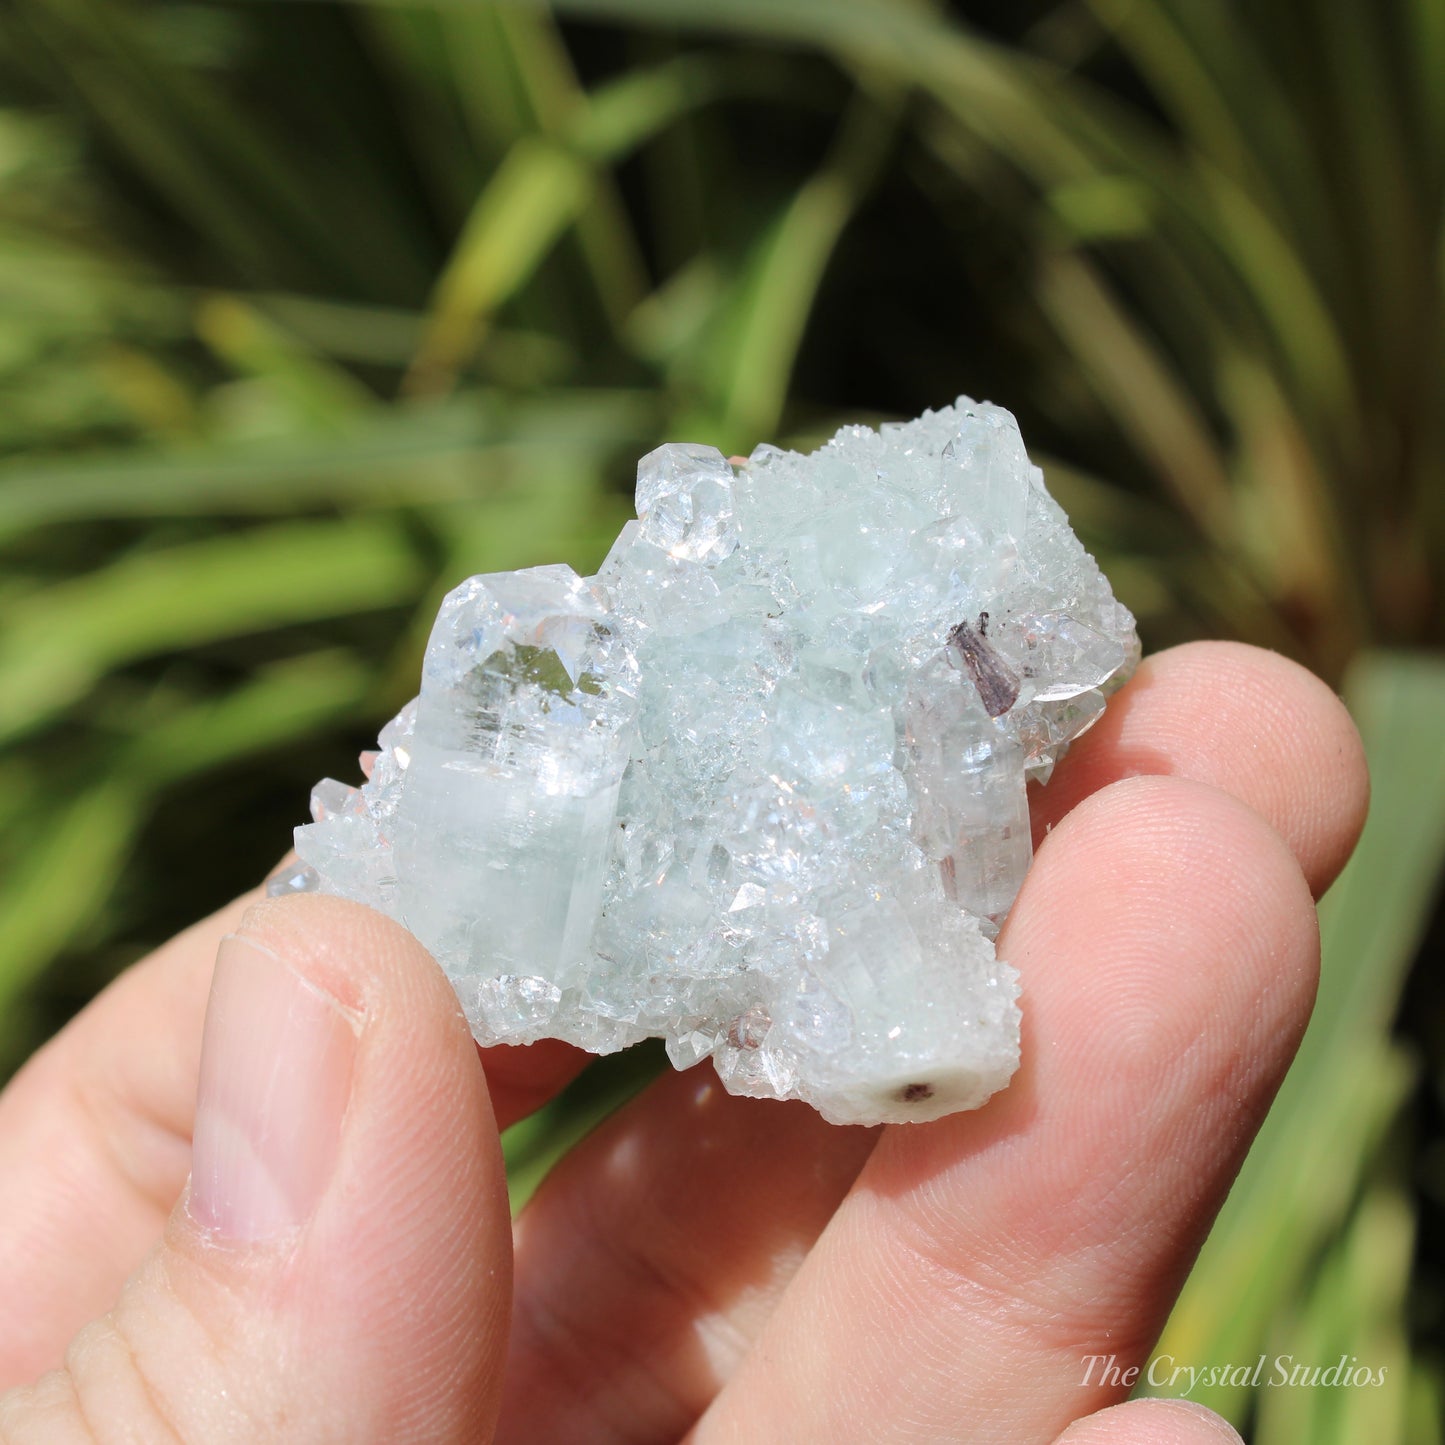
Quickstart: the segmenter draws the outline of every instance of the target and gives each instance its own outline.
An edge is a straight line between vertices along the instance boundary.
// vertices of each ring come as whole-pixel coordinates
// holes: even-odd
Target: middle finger
[[[865,1131],[830,1127],[804,1108],[724,1097],[713,1080],[701,1086],[697,1073],[662,1081],[579,1150],[548,1181],[518,1226],[517,1320],[501,1439],[674,1439],[710,1396],[843,1196],[872,1146]],[[1352,845],[1366,797],[1357,739],[1339,701],[1303,669],[1255,649],[1201,643],[1158,656],[1139,687],[1127,686],[1109,706],[1110,731],[1062,762],[1057,779],[1044,792],[1043,820],[1051,824],[1082,797],[1141,770],[1210,782],[1256,807],[1291,845],[1308,877],[1321,888]],[[1224,744],[1204,749],[1195,735],[1201,693],[1214,697],[1228,724]],[[786,1219],[769,1218],[774,1190],[794,1190]],[[1332,807],[1325,812],[1312,779],[1334,778]],[[1135,734],[1150,740],[1144,767],[1139,746],[1122,744]],[[604,1427],[598,1416],[628,1423]]]

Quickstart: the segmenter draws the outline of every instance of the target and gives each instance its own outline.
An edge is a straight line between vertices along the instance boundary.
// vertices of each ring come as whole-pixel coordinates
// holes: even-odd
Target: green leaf
[[[446,384],[470,348],[475,345],[490,314],[524,282],[578,214],[591,191],[592,171],[580,157],[548,141],[531,137],[518,141],[483,191],[437,287],[430,320],[413,367],[411,385],[415,390],[432,391]]]
[[[60,949],[90,926],[114,888],[141,820],[141,809],[134,781],[117,773],[63,803],[52,798],[52,811],[28,827],[26,843],[0,881],[0,1015]]]
[[[422,582],[420,563],[397,529],[374,520],[274,525],[128,557],[90,574],[53,585],[17,601],[0,624],[0,741],[35,727],[82,698],[108,670],[148,656],[299,622],[376,610],[410,600]]]
[[[823,167],[801,187],[771,228],[759,240],[756,257],[743,278],[739,299],[729,317],[732,346],[720,349],[714,363],[721,373],[721,433],[745,448],[775,434],[782,415],[794,362],[830,259],[847,224],[880,169],[893,134],[895,105],[860,96],[856,98],[840,125],[833,151]]]
[[[356,711],[370,686],[370,670],[349,654],[329,651],[294,658],[265,669],[229,695],[171,709],[90,760],[70,797],[61,797],[54,779],[43,800],[31,789],[5,787],[5,801],[23,804],[4,830],[13,837],[23,830],[26,840],[0,878],[0,1015],[6,1014],[54,956],[85,933],[111,898],[135,837],[150,812],[158,791],[216,767],[293,741]],[[10,1057],[0,1045],[0,1060]]]
[[[315,434],[342,433],[376,404],[373,394],[346,371],[309,348],[255,308],[233,296],[218,295],[207,298],[197,309],[196,328],[198,335],[238,373],[264,382],[299,430]]]
[[[666,1056],[659,1041],[651,1040],[620,1053],[598,1059],[559,1096],[530,1117],[514,1125],[502,1137],[512,1213],[519,1214],[554,1166],[597,1126],[636,1095],[667,1068]]]
[[[373,683],[373,667],[350,652],[330,649],[294,657],[258,670],[249,681],[227,694],[177,707],[137,731],[112,766],[116,774],[142,778],[151,791],[319,731],[326,724],[351,721],[367,699]]]
[[[403,505],[441,498],[478,496],[516,473],[546,466],[548,450],[602,450],[646,434],[656,401],[645,392],[578,388],[562,394],[511,398],[500,392],[462,395],[449,405],[394,409],[352,424],[338,437],[302,437],[158,452],[130,448],[116,453],[16,462],[0,468],[0,542],[34,528],[60,522],[119,517],[282,514],[329,503],[346,506]]]
[[[594,226],[599,201],[607,207],[603,168],[618,161],[677,116],[711,99],[718,90],[699,63],[675,61],[613,81],[591,97],[579,96],[564,122],[554,121],[550,134],[525,135],[516,141],[476,201],[465,228],[437,284],[428,325],[411,372],[410,386],[423,393],[444,389],[484,333],[493,314],[526,283],[572,225]],[[618,222],[584,237],[603,282],[600,295],[619,325],[637,299],[639,266],[617,248],[626,246]]]
[[[1194,400],[1130,315],[1118,304],[1088,262],[1077,255],[1061,254],[1044,259],[1039,278],[1040,303],[1083,364],[1084,375],[1119,426],[1151,461],[1185,513],[1193,518],[1202,534],[1229,548],[1232,511],[1227,466]]]
[[[1314,1445],[1393,1445],[1416,1439],[1405,1432],[1413,1372],[1404,1320],[1414,1249],[1415,1223],[1411,1202],[1398,1181],[1398,1161],[1387,1160],[1377,1171],[1344,1231],[1325,1256],[1296,1307],[1283,1316],[1273,1334],[1253,1437],[1254,1445],[1291,1445],[1302,1440]],[[1308,1384],[1312,1371],[1322,1381],[1337,1380],[1341,1370],[1349,1371],[1346,1383]]]
[[[1402,987],[1421,940],[1445,864],[1445,749],[1440,748],[1438,719],[1445,704],[1445,660],[1421,655],[1376,653],[1364,655],[1350,675],[1347,696],[1364,738],[1373,781],[1371,813],[1355,855],[1321,905],[1322,969],[1319,996],[1304,1042],[1165,1330],[1158,1350],[1195,1363],[1253,1360],[1265,1347],[1271,1326],[1325,1246],[1339,1232],[1366,1167],[1400,1111],[1414,1072],[1388,1037]],[[1225,1384],[1196,1397],[1238,1423],[1247,1405],[1242,1390]]]
[[[394,294],[407,266],[418,284],[417,259],[402,242],[393,246],[389,217],[373,216],[372,246],[356,248],[320,209],[285,156],[269,146],[253,121],[162,53],[133,10],[106,0],[16,0],[23,24],[46,51],[107,136],[180,214],[245,273],[255,278],[275,277],[278,255],[290,259],[289,272],[317,281],[341,279],[380,300]]]

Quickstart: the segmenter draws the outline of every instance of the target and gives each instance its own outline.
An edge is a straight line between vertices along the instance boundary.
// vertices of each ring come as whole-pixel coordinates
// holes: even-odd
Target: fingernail
[[[202,1226],[237,1241],[257,1241],[296,1228],[309,1218],[333,1173],[350,1088],[357,1040],[355,1016],[275,954],[242,935],[228,935],[220,945],[205,1021],[193,1145],[190,1213]]]

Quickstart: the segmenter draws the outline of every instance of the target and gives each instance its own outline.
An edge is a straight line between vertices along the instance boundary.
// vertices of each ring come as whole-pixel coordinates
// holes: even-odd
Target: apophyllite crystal
[[[979,1105],[1008,1080],[1018,1062],[1017,980],[991,943],[1032,858],[1025,781],[1045,780],[1069,741],[1093,723],[1138,656],[1133,620],[1068,527],[1006,410],[963,400],[907,424],[846,428],[810,457],[762,445],[741,465],[702,445],[665,445],[638,464],[637,510],[593,579],[557,565],[472,578],[448,595],[431,634],[418,697],[385,729],[366,785],[319,784],[296,848],[321,889],[372,904],[408,927],[448,971],[483,1044],[562,1038],[601,1053],[659,1035],[679,1068],[710,1057],[733,1093],[806,1099],[834,1122],[920,1121]]]

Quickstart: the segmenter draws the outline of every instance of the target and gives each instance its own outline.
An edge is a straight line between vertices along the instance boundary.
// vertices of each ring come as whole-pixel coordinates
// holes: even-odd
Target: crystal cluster
[[[1132,619],[1071,531],[1004,409],[963,400],[906,424],[846,428],[810,457],[761,445],[744,464],[701,445],[664,445],[638,465],[637,510],[593,579],[558,565],[471,578],[446,597],[430,638],[419,694],[384,731],[364,787],[321,782],[296,846],[313,886],[373,905],[408,927],[448,971],[481,1043],[563,1038],[600,1053],[659,1035],[679,1068],[709,1057],[734,1093],[807,1100],[834,1122],[920,1121],[979,1105],[1010,1078],[1018,1059],[1017,979],[991,943],[1032,858],[1026,781],[1045,781],[1067,743],[1093,723],[1138,656]]]

